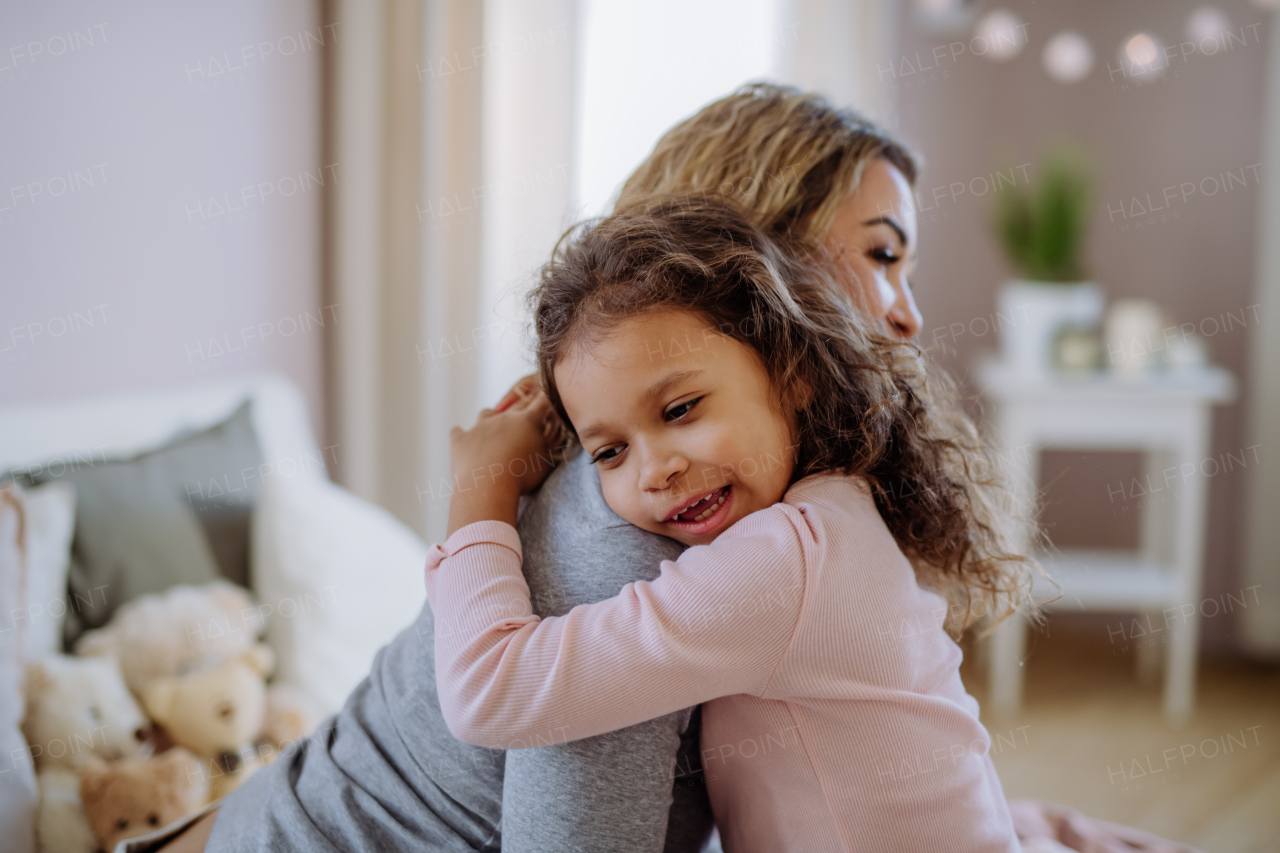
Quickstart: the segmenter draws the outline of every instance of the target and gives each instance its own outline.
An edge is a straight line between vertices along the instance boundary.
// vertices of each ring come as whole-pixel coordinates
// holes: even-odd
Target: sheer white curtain
[[[837,104],[853,106],[872,119],[892,127],[897,123],[893,99],[881,82],[883,68],[892,67],[898,41],[896,31],[896,4],[890,0],[777,0],[777,19],[781,25],[792,27],[796,37],[783,42],[778,61],[778,75],[783,80],[803,88],[822,92]]]
[[[329,285],[347,320],[331,339],[332,422],[338,443],[338,480],[357,493],[381,504],[432,541],[443,538],[449,494],[448,430],[469,420],[528,368],[519,341],[523,318],[508,296],[528,282],[525,273],[546,257],[567,220],[571,185],[576,6],[574,0],[487,0],[334,0],[332,12],[342,34],[331,70],[329,142],[347,177],[334,194],[328,230]]]

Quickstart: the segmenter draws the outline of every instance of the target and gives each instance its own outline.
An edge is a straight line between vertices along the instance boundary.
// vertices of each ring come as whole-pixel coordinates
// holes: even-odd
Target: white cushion
[[[23,651],[26,658],[31,659],[59,653],[62,649],[62,631],[68,606],[67,579],[70,562],[70,550],[74,532],[76,492],[70,483],[54,481],[26,491],[28,564],[25,595],[26,609],[18,618],[23,622]]]
[[[264,479],[253,521],[252,561],[255,589],[267,619],[267,640],[278,655],[277,680],[307,691],[328,714],[338,711],[351,690],[369,673],[376,652],[416,618],[425,601],[424,571],[428,548],[419,537],[388,512],[327,481],[302,478]]]
[[[23,624],[12,616],[25,606],[25,571],[23,550],[20,544],[23,534],[23,496],[15,485],[0,489],[0,614],[4,617],[0,627],[0,835],[4,849],[16,853],[33,853],[35,846],[35,823],[38,798],[34,769],[20,725],[25,709],[25,666],[22,653]]]
[[[211,382],[94,397],[0,405],[0,471],[38,467],[53,473],[107,459],[127,458],[162,446],[183,432],[201,430],[227,419],[247,397],[254,400],[252,414],[254,429],[264,461],[281,470],[296,470],[303,476],[325,478],[325,465],[332,463],[331,453],[321,452],[312,435],[305,399],[295,383],[283,375],[267,373]]]

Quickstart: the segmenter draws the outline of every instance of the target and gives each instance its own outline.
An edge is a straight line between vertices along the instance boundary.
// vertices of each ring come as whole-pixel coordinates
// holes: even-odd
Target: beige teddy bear
[[[44,853],[90,853],[98,846],[84,814],[78,792],[80,769],[94,758],[117,759],[135,754],[148,735],[147,721],[123,681],[118,665],[112,658],[81,658],[53,655],[30,662],[27,669],[26,704],[23,728],[38,775],[40,802],[37,817],[37,838]]]
[[[206,800],[208,784],[200,762],[191,752],[176,746],[154,757],[128,759],[108,763],[94,759],[83,768],[80,775],[79,793],[92,830],[102,851],[113,851],[120,840],[150,833],[179,819],[202,807]]]
[[[76,646],[79,654],[117,658],[130,690],[141,702],[151,681],[193,671],[210,669],[255,647],[265,625],[262,608],[257,607],[248,591],[223,579],[199,586],[176,586],[164,592],[143,596],[120,607],[106,627],[85,633]],[[313,698],[306,692],[285,684],[267,687],[265,719],[261,736],[277,748],[311,732],[321,716]]]
[[[255,645],[265,626],[263,617],[247,590],[221,579],[201,586],[179,585],[161,593],[142,596],[121,606],[103,628],[86,632],[75,645],[79,655],[116,657],[132,694],[141,699],[151,679],[173,675],[187,668],[232,657]]]
[[[233,790],[263,763],[258,741],[263,732],[267,706],[265,679],[274,666],[274,657],[267,646],[257,645],[216,666],[152,680],[144,694],[144,705],[152,719],[164,728],[173,741],[190,750],[200,758],[210,782],[209,799],[216,800]]]

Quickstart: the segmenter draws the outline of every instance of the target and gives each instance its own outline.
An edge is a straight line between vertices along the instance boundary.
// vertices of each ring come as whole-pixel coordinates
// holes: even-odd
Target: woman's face
[[[840,207],[824,241],[827,250],[851,275],[852,296],[863,311],[883,321],[891,333],[906,338],[914,337],[921,330],[922,318],[913,298],[908,279],[914,265],[917,242],[917,222],[910,185],[901,171],[884,159],[876,159],[865,168],[858,191]]]

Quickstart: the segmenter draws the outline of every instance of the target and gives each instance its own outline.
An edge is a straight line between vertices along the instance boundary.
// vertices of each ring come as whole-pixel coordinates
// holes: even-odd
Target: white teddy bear
[[[30,662],[27,669],[26,710],[22,725],[38,775],[40,802],[37,820],[37,835],[42,853],[92,853],[98,846],[82,808],[79,793],[79,771],[94,757],[111,760],[133,755],[147,738],[147,720],[125,684],[117,662],[111,658],[81,658],[53,655]]]
[[[144,696],[148,683],[154,679],[171,676],[187,669],[231,658],[255,645],[266,624],[248,591],[227,581],[219,580],[200,586],[180,585],[161,593],[142,596],[121,606],[103,628],[86,632],[76,644],[76,653],[88,656],[111,656],[118,660],[128,687],[139,700]]]
[[[105,627],[85,633],[76,644],[78,654],[113,657],[118,660],[128,687],[140,702],[145,702],[149,685],[158,680],[216,668],[255,649],[266,626],[263,611],[271,608],[257,606],[249,591],[221,579],[201,586],[181,585],[161,593],[142,596],[120,607]],[[291,685],[272,685],[267,688],[262,738],[279,748],[311,732],[320,720],[320,709],[309,694]]]

